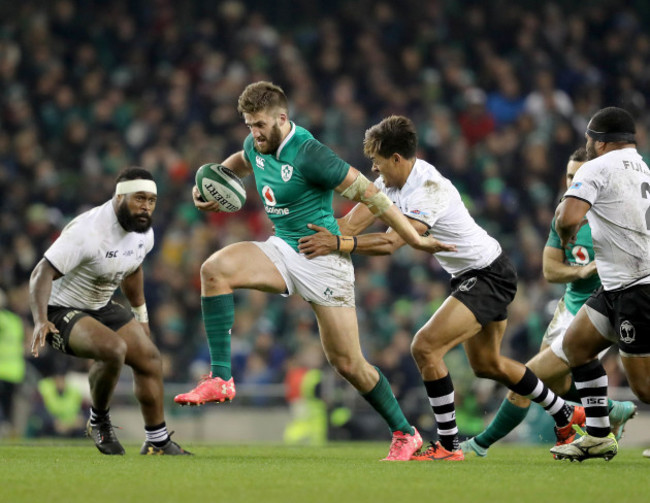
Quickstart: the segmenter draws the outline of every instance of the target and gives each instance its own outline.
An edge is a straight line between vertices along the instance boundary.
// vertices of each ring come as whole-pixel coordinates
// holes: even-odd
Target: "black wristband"
[[[340,236],[338,235],[336,235],[336,250],[339,251],[340,249]]]

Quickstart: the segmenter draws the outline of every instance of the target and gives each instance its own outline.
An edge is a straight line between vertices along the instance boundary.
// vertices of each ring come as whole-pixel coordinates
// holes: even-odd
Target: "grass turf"
[[[279,445],[183,445],[197,454],[192,457],[152,457],[139,455],[139,445],[125,444],[127,456],[102,456],[89,441],[77,442],[40,441],[25,443],[0,443],[0,499],[3,503],[42,502],[52,503],[99,502],[178,502],[207,503],[272,502],[341,503],[433,501],[449,502],[535,502],[568,501],[572,503],[613,501],[648,502],[650,460],[642,457],[640,449],[622,447],[613,461],[591,460],[579,463],[553,461],[547,447],[529,447],[504,444],[491,449],[487,458],[470,457],[464,462],[412,462],[384,463],[377,461],[387,453],[388,443],[331,443],[324,447],[290,447]]]

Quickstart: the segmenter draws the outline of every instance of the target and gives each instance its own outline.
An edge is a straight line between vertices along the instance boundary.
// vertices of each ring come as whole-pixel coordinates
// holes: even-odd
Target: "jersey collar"
[[[291,126],[291,130],[290,131],[285,138],[276,151],[275,158],[276,156],[276,160],[279,160],[282,150],[295,134],[296,130],[296,128],[295,124],[291,121],[290,122]]]

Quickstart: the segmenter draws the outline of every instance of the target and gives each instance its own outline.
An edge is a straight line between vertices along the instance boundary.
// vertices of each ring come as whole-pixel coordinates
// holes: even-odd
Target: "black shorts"
[[[617,338],[617,343],[621,353],[628,355],[650,356],[650,285],[645,284],[608,292],[601,287],[587,300],[586,305],[608,318]]]
[[[517,290],[517,275],[515,267],[506,255],[503,253],[485,268],[468,271],[451,279],[451,295],[464,304],[475,316],[478,322],[483,326],[494,321],[501,321],[507,319],[507,308],[514,298]]]
[[[114,301],[110,301],[107,305],[97,310],[84,310],[73,308],[54,306],[48,306],[48,320],[52,322],[60,332],[58,333],[50,333],[46,336],[46,340],[53,348],[66,354],[75,355],[69,345],[69,339],[72,328],[80,319],[89,315],[115,332],[131,321],[134,317],[132,312],[120,304]]]

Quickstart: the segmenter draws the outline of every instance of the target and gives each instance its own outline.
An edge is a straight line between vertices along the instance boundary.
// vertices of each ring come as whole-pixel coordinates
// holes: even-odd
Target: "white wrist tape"
[[[137,321],[141,323],[148,323],[149,319],[148,317],[148,313],[146,304],[144,304],[138,307],[131,307],[131,309],[133,313],[136,320]]]
[[[340,194],[344,197],[365,204],[373,214],[377,217],[381,215],[393,205],[392,201],[384,193],[379,191],[369,197],[365,196],[367,189],[373,184],[360,172],[352,184],[351,184]]]

